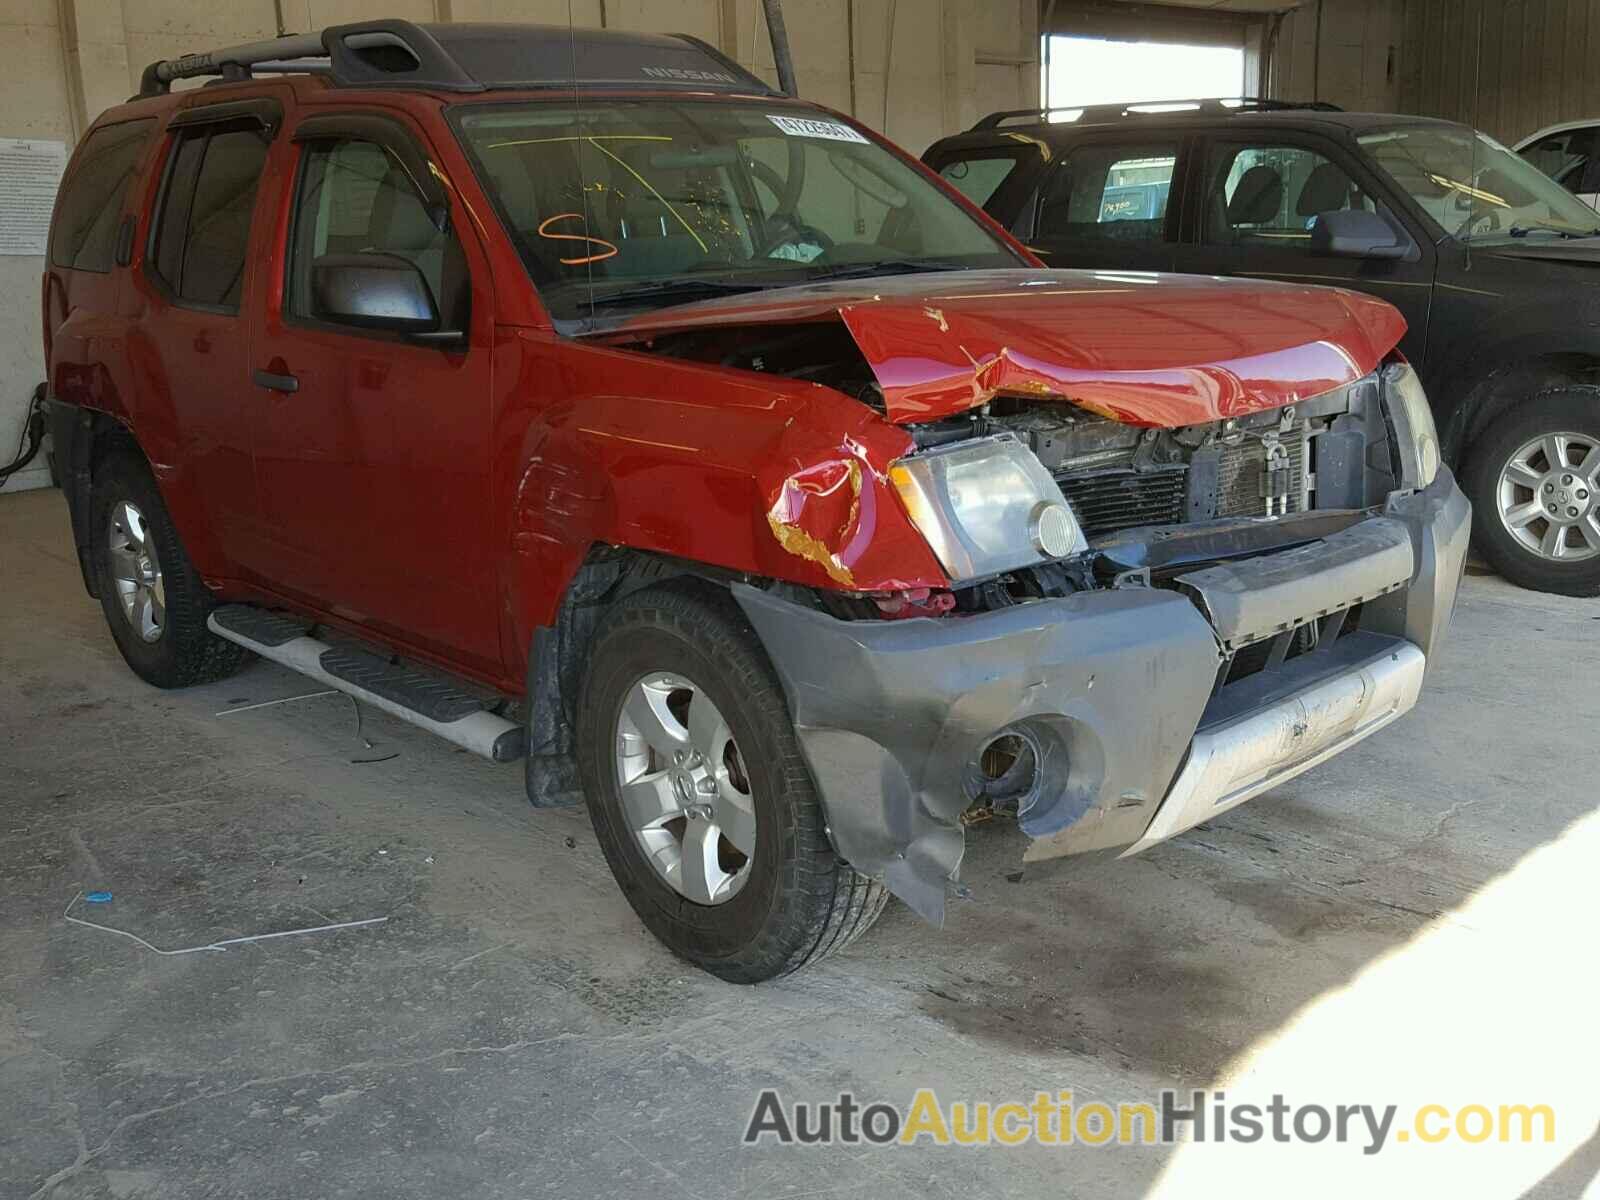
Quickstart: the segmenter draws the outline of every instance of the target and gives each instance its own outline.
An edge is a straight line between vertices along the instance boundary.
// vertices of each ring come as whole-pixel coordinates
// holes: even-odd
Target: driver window
[[[429,287],[446,328],[465,328],[465,308],[470,291],[464,258],[453,233],[439,231],[401,165],[378,143],[354,140],[314,143],[306,149],[301,173],[291,251],[286,309],[294,316],[315,320],[310,279],[312,263],[324,255],[346,253],[383,253],[405,258],[417,267]]]
[[[1208,157],[1208,181],[1205,212],[1205,241],[1211,245],[1268,246],[1310,252],[1311,225],[1319,213],[1356,209],[1375,211],[1375,206],[1344,169],[1321,154],[1303,147],[1223,144],[1213,146]]]

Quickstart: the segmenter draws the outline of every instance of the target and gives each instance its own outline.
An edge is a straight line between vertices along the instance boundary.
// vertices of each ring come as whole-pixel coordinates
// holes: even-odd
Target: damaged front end
[[[1448,621],[1468,539],[1468,505],[1431,443],[1431,422],[1410,368],[1396,362],[1308,400],[1199,424],[1138,428],[1057,401],[1005,396],[957,416],[909,426],[918,447],[889,473],[909,513],[952,579],[943,615],[889,621],[806,601],[790,592],[737,585],[735,595],[777,666],[840,853],[931,920],[942,920],[946,882],[957,874],[964,849],[963,814],[976,805],[1015,807],[1031,861],[1106,849],[1134,854],[1306,770],[1394,720],[1416,703],[1427,661]],[[999,509],[995,527],[1013,529],[1013,561],[998,567],[984,523]],[[1037,531],[1040,508],[1060,503],[1071,527],[1052,544]],[[970,485],[934,464],[960,459],[988,464]]]

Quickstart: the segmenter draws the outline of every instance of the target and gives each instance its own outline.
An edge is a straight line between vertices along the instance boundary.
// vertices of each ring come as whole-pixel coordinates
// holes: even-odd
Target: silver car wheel
[[[120,501],[112,508],[108,531],[109,565],[112,582],[117,591],[123,614],[130,627],[143,641],[153,643],[161,637],[165,624],[164,580],[151,529],[142,511],[130,501]]]
[[[617,721],[615,744],[616,776],[626,822],[656,873],[679,894],[696,904],[715,905],[733,898],[747,881],[753,860],[757,830],[749,775],[726,720],[701,687],[682,676],[658,672],[641,678],[630,688]]]
[[[1586,560],[1600,553],[1600,443],[1586,434],[1552,432],[1527,442],[1511,456],[1501,473],[1497,490],[1498,511],[1503,526],[1523,547],[1546,560],[1565,563]]]

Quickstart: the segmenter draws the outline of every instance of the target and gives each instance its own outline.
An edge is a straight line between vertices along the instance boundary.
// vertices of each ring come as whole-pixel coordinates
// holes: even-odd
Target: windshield
[[[1587,236],[1597,233],[1600,217],[1550,178],[1488,136],[1463,126],[1415,125],[1368,132],[1358,137],[1362,147],[1448,234],[1476,242],[1538,237]]]
[[[568,333],[603,328],[651,307],[684,302],[720,292],[781,286],[846,275],[1023,265],[1015,254],[919,172],[845,123],[801,110],[715,102],[649,100],[569,105],[545,103],[457,109],[457,127],[550,312]]]

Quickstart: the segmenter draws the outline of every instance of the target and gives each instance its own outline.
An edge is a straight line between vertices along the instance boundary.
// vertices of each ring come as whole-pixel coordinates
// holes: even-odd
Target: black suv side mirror
[[[1310,231],[1310,242],[1313,253],[1331,256],[1390,260],[1404,258],[1410,247],[1381,215],[1361,209],[1351,209],[1321,213],[1314,216]]]
[[[458,330],[441,330],[439,313],[432,292],[417,266],[406,258],[394,254],[367,252],[324,255],[314,260],[311,268],[312,310],[322,320],[368,329],[387,330],[430,341],[459,340],[464,334]]]

